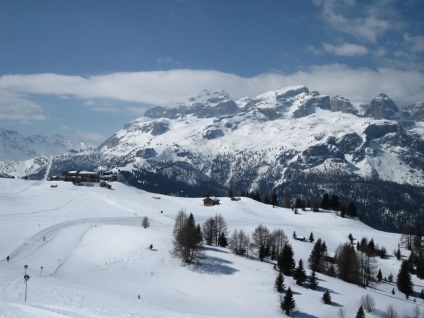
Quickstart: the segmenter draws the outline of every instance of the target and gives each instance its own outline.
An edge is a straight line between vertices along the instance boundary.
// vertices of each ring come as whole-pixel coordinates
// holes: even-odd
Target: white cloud
[[[312,67],[306,70],[289,74],[275,73],[269,73],[247,78],[231,74],[207,70],[177,70],[146,72],[115,73],[87,78],[54,74],[10,75],[0,77],[0,90],[7,91],[19,101],[21,110],[26,109],[28,120],[36,118],[44,119],[42,109],[30,100],[30,94],[49,95],[65,95],[84,100],[106,100],[150,104],[162,104],[198,93],[201,89],[220,90],[225,89],[235,98],[246,96],[252,97],[267,91],[287,86],[300,84],[305,85],[311,90],[319,90],[322,94],[335,95],[343,95],[353,101],[362,102],[368,102],[379,93],[384,92],[401,105],[424,100],[424,74],[416,70],[401,70],[386,68],[372,70],[367,68],[353,69],[344,65],[334,64]],[[117,102],[112,105],[106,105],[108,112],[115,107],[123,108]],[[140,112],[138,107],[129,107],[127,111]]]
[[[362,41],[376,43],[378,38],[391,30],[398,29],[401,23],[393,18],[397,15],[393,7],[394,0],[378,0],[361,2],[357,2],[353,0],[314,0],[313,3],[322,8],[322,20],[336,30],[353,36]]]
[[[27,123],[30,121],[34,121],[45,120],[46,118],[41,107],[34,102],[26,98],[12,92],[5,91],[0,89],[0,120],[10,120],[19,122],[23,123]]]
[[[424,36],[412,36],[408,34],[404,34],[404,39],[408,49],[412,50],[414,52],[424,52]]]
[[[326,43],[323,43],[323,47],[326,52],[336,55],[343,56],[362,56],[368,54],[368,50],[365,46],[349,43],[343,43],[339,45],[334,45]]]

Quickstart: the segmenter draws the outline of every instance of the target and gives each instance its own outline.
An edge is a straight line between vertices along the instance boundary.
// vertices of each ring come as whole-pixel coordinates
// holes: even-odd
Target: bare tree
[[[149,220],[147,216],[144,216],[142,219],[142,220],[141,224],[143,228],[146,228],[150,226],[150,224]]]
[[[397,312],[392,304],[388,305],[388,306],[386,310],[386,316],[384,317],[389,318],[397,318],[399,317]]]
[[[187,218],[187,214],[185,209],[180,209],[177,214],[175,220],[175,221],[173,232],[174,237],[180,230],[184,225]]]
[[[415,305],[413,311],[413,317],[415,318],[419,318],[420,314],[420,309],[418,305]]]
[[[363,307],[367,312],[372,312],[374,309],[375,311],[375,301],[373,297],[368,294],[362,296],[360,301]]]
[[[257,256],[260,256],[261,252],[261,248],[263,250],[267,248],[267,246],[269,251],[270,232],[267,227],[263,225],[260,225],[255,228],[253,235],[252,233],[252,243],[251,245],[252,249]]]
[[[213,245],[216,235],[216,223],[214,218],[210,217],[204,223],[202,229],[203,227],[203,233],[204,239],[207,245]]]
[[[215,224],[215,230],[216,228],[215,235],[215,245],[219,245],[219,238],[223,233],[227,238],[228,234],[228,228],[225,220],[221,214],[217,214],[214,218]]]
[[[285,233],[282,229],[277,229],[272,232],[270,236],[271,250],[272,248],[275,259],[280,254],[284,246],[288,241],[288,239]]]
[[[243,230],[237,231],[239,230],[234,230],[234,231],[230,238],[228,242],[228,246],[230,250],[234,253],[238,255],[246,255],[250,244],[250,240],[249,236],[245,234]]]
[[[343,308],[339,308],[338,314],[338,318],[346,318],[346,313],[344,309]]]

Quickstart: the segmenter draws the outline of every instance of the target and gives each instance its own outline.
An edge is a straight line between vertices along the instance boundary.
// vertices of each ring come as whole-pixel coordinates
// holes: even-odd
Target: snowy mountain
[[[46,136],[36,135],[25,137],[14,131],[0,128],[0,161],[19,161],[31,159],[36,157],[57,155],[68,151],[72,149],[75,150],[85,149],[87,147],[83,142],[74,140],[68,137],[61,135]]]
[[[420,216],[424,211],[424,145],[422,124],[418,118],[420,103],[402,110],[386,94],[380,94],[367,105],[353,105],[347,98],[340,96],[330,97],[308,89],[304,86],[294,86],[267,92],[255,97],[232,100],[228,93],[203,91],[185,100],[155,107],[146,111],[144,116],[126,125],[102,144],[97,149],[59,155],[49,160],[42,157],[24,163],[2,162],[0,168],[4,175],[41,179],[48,175],[57,175],[66,170],[84,170],[119,169],[129,183],[145,190],[179,195],[200,196],[207,192],[224,196],[230,189],[235,193],[258,191],[263,198],[275,193],[282,199],[285,195],[300,196],[307,201],[328,192],[337,194],[343,202],[353,201],[357,203],[362,219],[371,225],[386,230],[398,230],[412,218],[424,226],[424,220]]]
[[[319,238],[325,242],[329,253],[333,255],[339,244],[348,242],[349,233],[359,242],[364,237],[387,250],[386,258],[376,257],[373,271],[381,269],[383,280],[364,288],[317,272],[319,285],[316,290],[309,289],[307,283],[302,286],[297,285],[292,277],[286,275],[284,285],[293,291],[296,306],[292,317],[339,317],[341,310],[345,317],[355,317],[362,297],[370,296],[376,307],[365,317],[374,318],[385,316],[390,304],[399,317],[415,317],[424,311],[424,303],[420,296],[423,281],[412,275],[414,293],[407,299],[389,279],[390,274],[396,277],[403,260],[407,259],[410,252],[402,247],[400,261],[390,253],[398,248],[401,235],[374,230],[357,219],[343,218],[330,211],[312,212],[308,210],[295,214],[289,209],[272,207],[247,198],[236,201],[221,196],[221,204],[213,207],[203,207],[202,198],[185,198],[154,194],[118,183],[112,183],[113,191],[98,187],[78,187],[66,182],[54,182],[57,187],[51,188],[52,182],[8,179],[0,178],[0,197],[2,204],[0,211],[0,264],[0,300],[1,316],[19,318],[61,318],[154,317],[158,318],[197,317],[267,317],[271,318],[284,316],[280,308],[280,297],[274,287],[277,272],[273,267],[274,261],[268,260],[260,262],[256,256],[244,257],[233,254],[226,248],[205,245],[205,254],[198,264],[188,265],[171,256],[174,222],[180,208],[194,214],[196,224],[202,224],[209,218],[221,213],[228,226],[229,234],[242,230],[249,236],[260,223],[272,230],[282,228],[293,248],[295,261],[303,260],[307,275],[311,274],[307,261],[315,244],[294,239],[291,234],[308,237],[312,231],[316,242]],[[321,299],[325,290],[331,293],[332,305],[325,305]],[[148,217],[151,226],[145,229],[141,227],[142,217]],[[25,286],[23,277],[25,272],[30,278]],[[153,250],[149,250],[149,244],[153,244]]]

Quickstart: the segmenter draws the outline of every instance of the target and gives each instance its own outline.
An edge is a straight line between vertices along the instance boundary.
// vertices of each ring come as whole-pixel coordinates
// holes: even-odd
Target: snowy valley
[[[293,239],[292,232],[308,237],[310,233],[326,242],[329,253],[333,253],[339,244],[348,242],[349,233],[357,240],[371,237],[378,246],[387,248],[387,256],[383,259],[377,258],[378,267],[386,279],[392,273],[395,281],[402,261],[408,257],[409,251],[401,247],[401,259],[397,261],[392,252],[398,248],[400,235],[372,229],[357,219],[341,218],[331,211],[312,212],[308,210],[294,214],[292,210],[263,204],[246,197],[236,202],[221,196],[221,204],[211,207],[203,206],[203,198],[186,198],[154,194],[116,182],[112,183],[112,189],[76,186],[67,182],[30,181],[2,178],[0,182],[0,239],[2,243],[0,247],[0,317],[48,317],[52,318],[75,317],[83,318],[108,317],[281,317],[283,314],[279,306],[279,296],[274,287],[277,272],[270,260],[260,261],[255,257],[244,257],[231,254],[227,248],[204,246],[205,254],[200,264],[184,264],[178,259],[171,256],[174,222],[180,208],[193,214],[197,224],[202,224],[208,218],[220,213],[227,223],[230,235],[234,230],[243,230],[250,235],[260,223],[271,229],[282,229],[293,247],[296,263],[302,258],[308,275],[307,261],[314,244]],[[318,273],[319,285],[316,291],[295,284],[293,277],[285,277],[285,286],[292,289],[296,305],[292,317],[337,317],[341,309],[347,317],[355,317],[362,296],[369,295],[375,300],[375,309],[366,317],[383,317],[391,304],[401,317],[415,317],[414,313],[424,314],[424,301],[419,297],[424,284],[413,274],[414,292],[408,300],[397,290],[395,282],[382,281],[364,288]],[[325,305],[320,298],[326,290],[331,291],[332,305]],[[28,265],[27,301],[25,303],[24,265]],[[142,228],[141,221],[146,215],[150,221],[150,227]]]

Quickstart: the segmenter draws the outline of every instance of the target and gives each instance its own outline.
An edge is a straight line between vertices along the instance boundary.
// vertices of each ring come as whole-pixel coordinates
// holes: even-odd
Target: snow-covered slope
[[[57,155],[73,149],[74,150],[86,149],[86,145],[82,142],[74,140],[68,137],[61,135],[45,136],[37,135],[26,137],[21,136],[18,132],[0,128],[0,161],[18,161],[32,159],[36,157],[43,156]]]
[[[235,229],[251,233],[260,223],[271,229],[284,229],[294,250],[296,262],[301,259],[306,263],[314,244],[295,240],[290,235],[294,232],[307,237],[312,231],[316,239],[320,238],[326,242],[329,252],[334,252],[338,244],[347,242],[350,232],[356,239],[371,238],[380,246],[385,246],[389,253],[398,247],[399,235],[373,230],[359,221],[337,217],[334,213],[325,211],[318,213],[307,211],[295,215],[290,209],[276,208],[243,197],[241,201],[232,201],[228,198],[221,198],[221,206],[203,207],[201,198],[181,198],[154,194],[113,182],[113,190],[97,187],[77,187],[69,183],[57,183],[58,187],[52,189],[49,182],[0,179],[0,199],[2,203],[0,211],[0,302],[1,316],[19,318],[46,317],[53,318],[76,317],[82,318],[131,317],[282,317],[278,296],[273,286],[277,273],[270,262],[263,262],[233,255],[225,248],[207,247],[205,256],[200,265],[185,265],[170,255],[174,218],[180,208],[192,213],[199,224],[218,213],[223,215],[231,232]],[[384,282],[369,288],[361,288],[318,273],[319,287],[317,291],[297,286],[291,277],[286,277],[285,285],[293,290],[296,303],[295,317],[336,317],[342,308],[348,317],[355,317],[361,295],[372,295],[377,308],[366,317],[382,317],[390,303],[402,317],[412,316],[415,305],[424,313],[423,301],[417,297],[423,283],[414,277],[415,294],[407,301],[393,283]],[[401,262],[389,255],[386,259],[378,259],[378,266],[386,278],[391,273],[396,277]],[[331,291],[332,305],[324,305],[320,299],[325,290]],[[24,265],[28,265],[27,303],[25,302]],[[151,226],[145,230],[139,225],[143,215],[149,218]],[[408,257],[408,251],[402,249],[403,258]],[[155,248],[151,251],[148,247],[151,243]],[[394,287],[396,295],[390,294]]]

